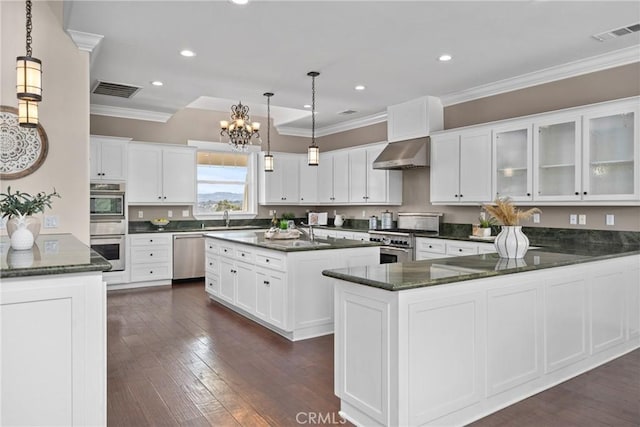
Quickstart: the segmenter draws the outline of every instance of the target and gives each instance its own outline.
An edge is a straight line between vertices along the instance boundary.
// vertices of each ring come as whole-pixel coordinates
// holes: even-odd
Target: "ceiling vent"
[[[91,93],[102,95],[112,96],[124,98],[130,98],[138,92],[142,88],[140,87],[110,82],[98,81],[94,87]]]
[[[591,36],[599,41],[603,42],[609,40],[622,36],[636,32],[640,31],[640,22],[632,25],[611,30],[598,34]]]
[[[339,114],[337,115],[348,115],[355,114],[357,111],[349,109],[345,110],[337,113]]]

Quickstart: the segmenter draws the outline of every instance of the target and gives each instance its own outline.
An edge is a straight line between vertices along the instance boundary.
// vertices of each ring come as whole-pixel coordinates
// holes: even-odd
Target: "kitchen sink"
[[[285,241],[272,242],[268,244],[271,246],[286,248],[309,247],[313,247],[330,246],[329,243],[313,241],[303,240],[289,240]]]

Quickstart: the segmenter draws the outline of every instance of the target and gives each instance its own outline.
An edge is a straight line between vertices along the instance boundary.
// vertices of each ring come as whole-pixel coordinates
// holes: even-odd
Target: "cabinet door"
[[[102,179],[109,180],[126,180],[127,160],[127,148],[126,143],[120,142],[103,142],[100,144],[101,148],[100,158],[101,160],[101,167]]]
[[[461,134],[460,139],[460,187],[458,196],[459,202],[488,202],[493,200],[491,183],[492,167],[491,142],[490,131],[487,130],[480,133],[466,134]]]
[[[300,190],[299,199],[301,204],[314,204],[318,202],[318,171],[320,166],[308,166],[308,161],[306,156],[300,156],[298,160],[299,172],[300,177],[299,181],[300,185]]]
[[[162,160],[163,170],[163,176],[162,183],[163,189],[162,202],[169,203],[192,204],[196,202],[196,153],[195,149],[189,147],[181,148],[178,147],[174,148],[163,148],[163,156]]]
[[[300,181],[298,156],[294,155],[283,156],[283,160],[282,191],[283,201],[288,204],[293,203],[297,204],[299,201],[299,181]],[[306,167],[312,167],[311,165]]]
[[[349,200],[349,159],[347,150],[342,152],[333,153],[333,190],[334,198],[333,202],[338,203],[347,203]],[[323,181],[319,184],[323,186]]]
[[[495,197],[508,197],[515,201],[528,201],[532,200],[533,187],[532,182],[532,152],[531,123],[509,125],[510,127],[494,129],[492,149],[493,155],[493,181]]]
[[[220,297],[229,302],[230,303],[235,304],[235,290],[236,276],[234,263],[230,260],[225,258],[221,258],[219,263],[220,265]]]
[[[284,195],[283,184],[283,177],[285,173],[286,163],[281,153],[273,153],[274,159],[274,170],[271,172],[264,172],[264,167],[263,158],[261,158],[261,169],[260,176],[264,181],[260,186],[261,190],[263,193],[260,198],[262,204],[271,204],[282,203]]]
[[[270,283],[268,274],[265,270],[257,269],[255,273],[256,302],[255,313],[257,317],[264,320],[268,320],[269,316],[269,289]]]
[[[452,135],[434,136],[431,140],[430,193],[431,202],[458,202],[459,198],[459,135],[456,134]]]
[[[275,326],[286,330],[286,280],[284,274],[276,272],[272,272],[268,274],[269,300],[269,312],[268,321]]]
[[[90,142],[90,180],[98,180],[102,179],[101,173],[100,156],[100,142],[92,140]]]
[[[391,142],[421,137],[428,135],[428,106],[426,97],[424,97],[387,107],[387,125],[388,141]]]
[[[533,133],[533,160],[534,180],[534,200],[556,201],[581,200],[581,134],[580,117],[571,117],[569,118],[558,118],[535,122]]]
[[[349,202],[362,204],[367,202],[367,152],[366,148],[356,148],[348,151],[349,165]]]
[[[236,302],[237,306],[251,313],[255,313],[256,303],[256,283],[254,270],[252,265],[244,263],[236,263],[235,271],[236,279],[237,279]]]
[[[159,147],[139,144],[132,144],[129,148],[128,177],[128,181],[127,196],[130,204],[137,203],[155,203],[162,202],[162,151]]]
[[[317,167],[318,181],[318,185],[317,189],[318,193],[318,203],[334,203],[333,180],[333,154],[329,153],[321,153],[319,165]]]
[[[640,158],[638,152],[638,108],[631,109],[608,109],[598,114],[594,113],[583,116],[583,160],[582,199],[587,200],[631,200],[638,199],[638,163]]]
[[[384,145],[372,147],[366,149],[366,163],[367,187],[366,191],[367,197],[367,203],[386,203],[390,202],[389,185],[391,175],[400,174],[402,173],[399,171],[392,171],[373,169],[373,162],[375,160],[385,147]],[[402,196],[400,193],[399,197],[401,201]]]

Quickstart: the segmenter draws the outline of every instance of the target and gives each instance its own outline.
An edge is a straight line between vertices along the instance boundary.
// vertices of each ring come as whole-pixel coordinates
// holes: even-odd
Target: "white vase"
[[[340,214],[336,214],[335,217],[334,221],[334,225],[337,227],[341,227],[343,225],[344,221],[343,215]]]
[[[496,237],[494,244],[497,252],[501,258],[510,258],[512,259],[523,258],[529,247],[529,240],[522,232],[522,226],[502,226],[502,230]]]
[[[490,237],[491,235],[491,228],[479,228],[478,231],[478,236],[481,237]]]
[[[17,229],[12,233],[11,238],[11,247],[15,250],[26,250],[31,249],[34,243],[34,237],[31,231],[27,227],[26,218],[22,216],[18,218],[17,225]]]

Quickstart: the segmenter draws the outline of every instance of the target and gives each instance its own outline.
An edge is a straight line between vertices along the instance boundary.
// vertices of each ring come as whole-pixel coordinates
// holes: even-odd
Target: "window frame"
[[[237,219],[255,219],[258,215],[258,155],[260,148],[256,146],[249,146],[246,152],[248,156],[247,163],[247,177],[248,211],[229,211],[230,218]],[[198,152],[202,151],[215,152],[227,152],[238,153],[233,147],[226,143],[194,140],[188,140],[188,145],[196,147]],[[194,184],[196,187],[196,201],[192,208],[193,216],[196,220],[200,220],[223,219],[223,212],[209,213],[199,213],[197,210],[197,186],[199,181],[197,171],[198,164],[196,155],[196,175]]]

